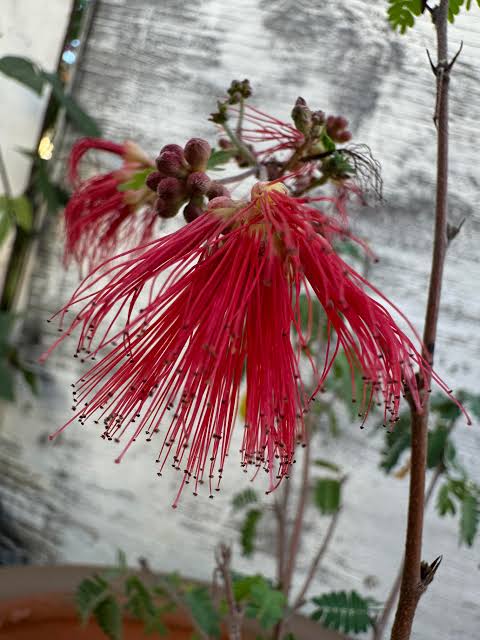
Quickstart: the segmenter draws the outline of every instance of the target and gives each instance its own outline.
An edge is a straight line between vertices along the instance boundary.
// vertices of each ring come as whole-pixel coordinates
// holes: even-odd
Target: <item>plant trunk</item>
[[[449,0],[441,0],[440,5],[433,10],[432,16],[437,36],[437,65],[435,73],[437,80],[437,96],[435,116],[437,127],[437,179],[434,241],[431,271],[423,341],[424,345],[423,355],[431,364],[433,362],[441,293],[443,271],[447,246],[448,145],[448,94],[449,76],[447,40],[447,21]],[[421,569],[422,537],[425,494],[425,478],[428,430],[429,397],[427,391],[430,385],[430,379],[420,381],[423,386],[423,409],[421,413],[411,404],[412,424],[412,444],[410,484],[407,527],[405,549],[405,558],[399,600],[391,636],[391,640],[408,640],[411,635],[412,625],[418,602],[427,585],[422,584]]]

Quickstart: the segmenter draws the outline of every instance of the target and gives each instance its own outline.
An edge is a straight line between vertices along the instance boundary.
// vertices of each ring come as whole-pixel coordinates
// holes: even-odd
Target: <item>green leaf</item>
[[[259,576],[251,585],[246,603],[245,613],[248,618],[255,618],[263,629],[270,629],[283,618],[286,606],[286,599],[283,593],[275,589],[263,578]]]
[[[75,595],[76,604],[83,624],[87,622],[94,610],[102,600],[108,596],[108,583],[98,575],[93,577],[84,579],[78,586]]]
[[[335,143],[334,142],[330,136],[328,135],[326,131],[324,131],[320,137],[320,141],[324,151],[328,152],[331,151],[335,151],[336,147]]]
[[[449,488],[451,492],[458,500],[463,501],[466,496],[469,492],[467,486],[466,479],[455,479],[449,478]]]
[[[480,419],[480,395],[461,390],[457,395],[460,402],[468,407],[469,411],[477,418]]]
[[[93,614],[99,626],[111,640],[121,640],[122,636],[122,615],[120,607],[115,598],[111,595],[109,595],[98,604],[94,610]]]
[[[226,164],[239,152],[234,149],[219,149],[221,150],[212,149],[210,157],[207,164],[207,169],[213,169],[219,165]]]
[[[233,588],[235,599],[238,602],[244,601],[250,597],[252,587],[256,584],[262,583],[266,580],[263,576],[259,575],[250,576],[238,575],[233,574]]]
[[[58,101],[65,109],[67,116],[73,125],[82,133],[87,136],[96,137],[101,137],[101,130],[93,118],[80,107],[73,97],[65,93],[62,83],[56,74],[42,72],[43,76],[51,85],[53,94]]]
[[[6,202],[6,198],[0,195],[0,247],[6,239],[10,231],[13,227],[14,223],[11,216],[7,210],[6,207],[2,207],[2,202]]]
[[[388,21],[394,30],[398,29],[402,34],[406,32],[407,28],[413,27],[415,22],[415,18],[423,13],[423,8],[421,0],[389,0],[390,6],[387,11]]]
[[[125,586],[127,598],[126,609],[136,618],[143,621],[146,633],[156,633],[162,635],[166,635],[167,629],[162,620],[162,617],[165,607],[157,608],[154,603],[151,592],[142,582],[138,576],[129,576],[125,582]]]
[[[16,317],[15,314],[5,311],[0,311],[0,343],[6,344],[11,331],[14,325]]]
[[[436,414],[441,418],[448,422],[453,421],[461,415],[461,412],[457,405],[452,402],[449,398],[444,395],[439,393],[432,394],[430,406],[432,412]]]
[[[17,225],[27,232],[32,231],[33,221],[33,213],[31,203],[29,199],[25,196],[20,196],[13,199],[13,207]]]
[[[477,533],[480,517],[480,506],[477,497],[470,493],[464,497],[461,503],[460,526],[460,542],[472,547],[472,545]]]
[[[136,173],[127,181],[118,185],[117,190],[122,192],[130,190],[138,190],[145,186],[145,182],[147,178],[155,169],[151,168],[147,168]]]
[[[428,435],[427,464],[427,468],[432,469],[444,463],[449,434],[449,429],[443,425],[439,425],[433,430],[429,430]]]
[[[317,459],[314,461],[314,465],[317,466],[328,469],[336,473],[340,473],[341,469],[338,465],[330,461],[323,459]]]
[[[36,395],[37,393],[37,377],[35,372],[25,367],[21,366],[20,370],[26,383],[27,383],[30,388],[31,392]]]
[[[240,531],[240,539],[242,550],[242,555],[248,557],[252,555],[255,549],[255,540],[257,532],[258,523],[262,516],[262,512],[258,509],[250,509],[246,515]]]
[[[27,58],[15,56],[5,56],[0,59],[0,71],[18,82],[31,89],[40,96],[45,82],[41,71],[36,64]]]
[[[232,499],[232,506],[235,511],[238,511],[253,503],[258,503],[258,496],[256,491],[250,488],[248,488],[236,494],[235,493]]]
[[[437,498],[436,507],[439,514],[442,517],[449,514],[455,515],[456,511],[455,503],[453,501],[450,494],[450,489],[448,481],[440,487]]]
[[[334,514],[339,510],[341,502],[341,481],[336,479],[328,478],[321,478],[316,481],[314,488],[314,503],[323,515]]]
[[[410,418],[408,413],[402,413],[400,418],[390,430],[385,430],[385,441],[384,446],[381,452],[381,458],[380,467],[388,474],[397,464],[403,452],[410,448],[411,437],[410,424]]]
[[[43,160],[36,156],[34,162],[35,170],[33,178],[33,183],[38,192],[40,192],[46,203],[48,214],[54,214],[66,204],[69,198],[68,193],[50,180],[47,161]]]
[[[465,0],[449,0],[448,15],[448,20],[452,23],[454,22],[455,16],[460,12],[461,4],[462,6]]]
[[[9,229],[12,225],[12,215],[15,219],[15,223],[20,227],[27,232],[31,230],[33,221],[33,214],[31,204],[29,200],[26,196],[21,196],[13,198],[7,198],[4,194],[0,198],[0,216],[9,218]]]
[[[8,365],[4,360],[0,360],[0,399],[11,402],[15,401],[14,380],[14,371]]]
[[[335,152],[325,159],[322,164],[322,173],[328,177],[335,178],[347,177],[351,175],[355,174],[355,168],[348,160],[343,153]]]
[[[322,623],[325,627],[346,633],[358,633],[365,632],[374,626],[374,615],[375,611],[378,607],[378,603],[374,600],[370,598],[364,598],[354,591],[348,593],[344,591],[327,593],[312,599],[312,602],[317,605],[316,610],[312,613],[311,617],[315,620]]]
[[[208,636],[219,637],[220,633],[220,619],[218,614],[214,607],[211,597],[208,591],[205,587],[193,587],[185,593],[184,598],[192,616],[200,627]]]

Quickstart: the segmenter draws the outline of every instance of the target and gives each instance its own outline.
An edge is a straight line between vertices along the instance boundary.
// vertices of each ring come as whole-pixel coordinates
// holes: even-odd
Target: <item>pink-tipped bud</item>
[[[166,201],[176,200],[184,198],[184,187],[182,183],[177,178],[171,177],[167,177],[160,180],[157,187],[157,192],[158,196]]]
[[[137,163],[146,166],[153,166],[153,162],[151,158],[143,150],[138,144],[128,139],[124,144],[124,149],[123,156],[125,161]]]
[[[231,197],[225,196],[221,196],[213,199],[209,202],[208,209],[213,210],[224,208],[236,208],[239,203],[232,200]]]
[[[200,138],[191,138],[186,144],[184,148],[184,154],[187,161],[194,171],[205,171],[207,167],[207,164],[211,154],[211,146],[207,141]]]
[[[234,215],[238,208],[245,207],[246,203],[241,201],[233,201],[230,197],[222,196],[221,197],[217,197],[211,200],[208,205],[208,211],[213,214],[221,218],[227,219]]]
[[[203,214],[203,210],[201,206],[190,201],[183,210],[183,214],[185,219],[187,223],[193,222],[196,219]]]
[[[159,183],[165,176],[161,173],[157,171],[153,171],[155,172],[150,173],[146,179],[145,183],[147,187],[153,191],[156,191]]]
[[[207,193],[211,183],[211,181],[207,174],[201,171],[197,171],[190,174],[187,179],[186,184],[187,192],[195,195],[199,194],[203,195]]]
[[[224,185],[214,181],[212,181],[206,194],[209,200],[220,197],[230,197],[230,193],[227,187],[224,186]]]
[[[182,151],[179,147],[179,150],[170,150],[162,151],[156,160],[156,164],[158,171],[168,176],[177,177],[184,177],[188,172],[188,166]]]
[[[340,130],[346,129],[348,127],[348,123],[349,124],[347,119],[341,116],[338,116],[336,119],[336,127]]]

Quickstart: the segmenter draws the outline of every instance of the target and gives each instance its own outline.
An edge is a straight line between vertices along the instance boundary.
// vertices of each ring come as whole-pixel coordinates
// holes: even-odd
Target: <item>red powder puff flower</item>
[[[81,329],[77,353],[93,358],[107,345],[114,347],[75,386],[76,415],[58,433],[77,418],[83,423],[90,418],[104,422],[103,438],[126,442],[116,462],[142,433],[148,441],[161,437],[157,462],[161,473],[168,457],[183,476],[174,507],[185,484],[192,483],[196,495],[199,484],[208,478],[210,490],[218,490],[237,414],[242,376],[246,374],[246,415],[241,452],[242,466],[267,470],[270,491],[289,473],[296,442],[305,439],[304,417],[316,392],[321,389],[341,348],[353,368],[360,367],[364,379],[362,398],[356,398],[364,422],[373,401],[383,403],[386,421],[397,421],[401,396],[408,393],[418,408],[423,404],[414,369],[418,367],[425,380],[430,376],[450,394],[408,337],[400,329],[385,306],[364,291],[364,286],[383,296],[335,253],[329,240],[342,230],[305,199],[291,198],[282,183],[259,183],[253,188],[251,202],[235,203],[225,197],[212,200],[206,213],[178,231],[151,243],[140,253],[124,253],[121,262],[108,262],[105,272],[95,271],[81,284],[61,314],[74,304],[82,307],[65,334]],[[307,392],[304,368],[300,369],[300,352],[309,340],[309,329],[301,325],[300,293],[319,299],[327,318],[327,342],[323,367],[318,369],[310,357],[315,380],[313,394]],[[166,271],[168,275],[158,291],[135,317],[134,311],[141,292]],[[117,333],[112,324],[122,309],[128,314],[124,329]]]
[[[89,270],[118,251],[118,247],[126,242],[131,246],[144,243],[151,239],[154,225],[157,218],[152,206],[154,195],[144,184],[128,186],[128,184],[137,173],[139,178],[146,177],[149,171],[154,169],[154,163],[135,143],[128,141],[121,145],[104,139],[86,138],[79,141],[73,146],[69,161],[69,177],[75,188],[65,210],[65,221],[66,239],[64,255],[64,261],[67,266],[74,260],[80,267],[85,266]],[[90,178],[83,182],[78,177],[78,166],[85,153],[92,149],[106,151],[122,158],[122,165],[120,169]]]

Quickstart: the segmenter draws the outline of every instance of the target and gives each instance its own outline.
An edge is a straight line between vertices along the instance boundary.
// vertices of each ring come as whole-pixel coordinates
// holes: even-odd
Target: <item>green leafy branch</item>
[[[416,18],[421,15],[427,10],[433,14],[436,7],[431,8],[426,0],[388,0],[389,6],[387,10],[387,15],[389,23],[394,30],[398,30],[403,34],[410,28],[414,26]],[[474,1],[480,8],[480,0],[451,0],[449,0],[448,19],[452,24],[463,6],[469,11]]]
[[[457,420],[461,414],[459,407],[440,394],[435,394],[431,401],[431,414],[435,423],[428,433],[427,460],[427,468],[435,471],[445,479],[437,494],[436,507],[438,513],[441,517],[448,515],[454,516],[459,512],[459,543],[472,546],[479,529],[480,517],[480,486],[473,481],[458,459],[456,450],[451,434]],[[382,451],[380,467],[388,474],[396,470],[397,475],[404,475],[399,465],[405,452],[409,452],[411,439],[410,419],[408,413],[403,413],[392,431],[386,431],[384,447]],[[480,419],[480,395],[461,390],[457,395],[458,400],[478,419]]]
[[[242,556],[251,557],[255,551],[255,542],[258,530],[258,526],[263,514],[262,510],[256,507],[248,508],[252,505],[258,505],[259,501],[258,494],[252,489],[248,488],[234,495],[232,499],[232,507],[235,512],[244,512],[244,517],[240,527],[240,541]]]
[[[244,617],[257,620],[263,630],[272,629],[286,614],[286,598],[282,592],[274,588],[267,579],[259,575],[249,576],[234,574],[228,569],[229,594],[226,588],[220,599],[212,597],[211,590],[206,586],[183,580],[175,573],[164,576],[153,574],[145,561],[140,562],[147,579],[129,571],[124,553],[119,552],[116,566],[100,574],[84,579],[77,588],[76,601],[82,623],[86,624],[92,617],[110,640],[123,640],[123,618],[127,615],[142,622],[146,633],[165,635],[168,630],[164,615],[174,610],[183,610],[189,617],[196,636],[205,640],[220,638],[222,624],[228,626],[229,609],[234,608],[240,620]]]
[[[280,590],[274,588],[270,581],[261,575],[249,576],[245,576],[233,575],[233,589],[236,602],[242,607],[247,618],[258,620],[261,627],[266,630],[273,628],[283,617],[286,611],[287,604],[285,596]]]
[[[379,603],[372,598],[364,598],[354,591],[348,592],[340,591],[338,592],[332,592],[323,594],[312,599],[312,601],[316,606],[316,610],[311,614],[312,619],[322,623],[325,627],[346,633],[359,633],[366,632],[375,625],[375,616],[379,608]]]

